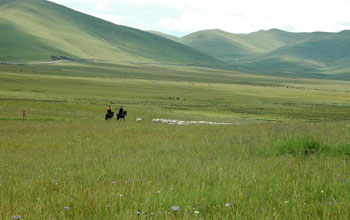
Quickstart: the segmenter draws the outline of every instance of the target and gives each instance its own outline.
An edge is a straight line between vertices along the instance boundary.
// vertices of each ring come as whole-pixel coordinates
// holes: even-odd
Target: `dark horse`
[[[123,111],[122,113],[118,113],[117,116],[117,120],[123,119],[125,122],[125,118],[127,115],[127,111]]]
[[[105,116],[105,120],[109,120],[107,119],[111,120],[113,118],[114,114],[114,112],[107,112]]]

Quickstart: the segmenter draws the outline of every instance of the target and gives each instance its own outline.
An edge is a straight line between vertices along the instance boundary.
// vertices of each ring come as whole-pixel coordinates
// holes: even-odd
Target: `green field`
[[[350,163],[350,86],[348,81],[321,80],[272,77],[183,65],[140,65],[105,63],[79,63],[70,62],[52,65],[0,65],[0,219],[8,219],[21,215],[23,219],[288,219],[349,219],[350,208]],[[231,122],[231,125],[188,125],[184,126],[152,123],[153,118]],[[125,122],[103,121],[107,105],[111,105],[115,111],[122,105],[129,113]],[[143,122],[136,122],[135,118],[144,118]],[[27,114],[23,122],[23,109]],[[176,212],[173,206],[180,207]]]
[[[153,31],[148,32],[111,23],[44,0],[0,0],[0,219],[226,219],[350,219],[350,118],[349,31],[334,33],[291,33],[275,29],[238,35],[216,30],[202,31],[180,38]],[[116,113],[121,105],[129,112],[125,121],[105,121],[104,117],[109,104]],[[151,120],[160,118],[176,120],[214,122],[210,124],[177,125],[156,123]],[[52,59],[60,63],[48,64]],[[222,121],[225,125],[213,124]]]

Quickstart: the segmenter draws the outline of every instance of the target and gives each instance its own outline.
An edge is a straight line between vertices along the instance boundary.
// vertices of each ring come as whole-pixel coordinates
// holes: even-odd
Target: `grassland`
[[[21,215],[23,219],[234,219],[349,219],[349,186],[350,124],[349,82],[341,81],[279,78],[189,66],[142,65],[103,63],[62,63],[53,65],[0,65],[0,219],[8,219]],[[231,122],[233,125],[198,125],[178,126],[152,123],[151,118],[161,118]],[[104,121],[104,113],[109,103],[115,109],[121,105],[129,112],[126,122]],[[22,110],[26,110],[26,120],[22,121]],[[143,117],[144,121],[136,122],[135,117]],[[174,211],[172,206],[178,206],[180,210]],[[175,101],[168,97],[179,97]]]

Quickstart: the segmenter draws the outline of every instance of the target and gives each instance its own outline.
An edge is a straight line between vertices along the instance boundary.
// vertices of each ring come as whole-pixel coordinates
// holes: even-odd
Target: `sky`
[[[154,30],[180,37],[193,32],[208,29],[219,29],[233,33],[249,33],[260,30],[267,30],[272,28],[276,28],[293,32],[310,32],[317,31],[336,32],[350,29],[350,0],[50,0],[53,2],[66,6],[75,10],[107,20],[116,24],[137,28],[143,30]]]

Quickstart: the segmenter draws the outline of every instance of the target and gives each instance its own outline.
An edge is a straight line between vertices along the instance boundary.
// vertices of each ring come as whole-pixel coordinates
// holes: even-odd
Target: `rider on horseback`
[[[112,112],[111,106],[108,106],[106,115],[105,116],[105,120],[113,118],[114,112]]]
[[[119,110],[119,114],[123,114],[124,112],[122,105]]]

